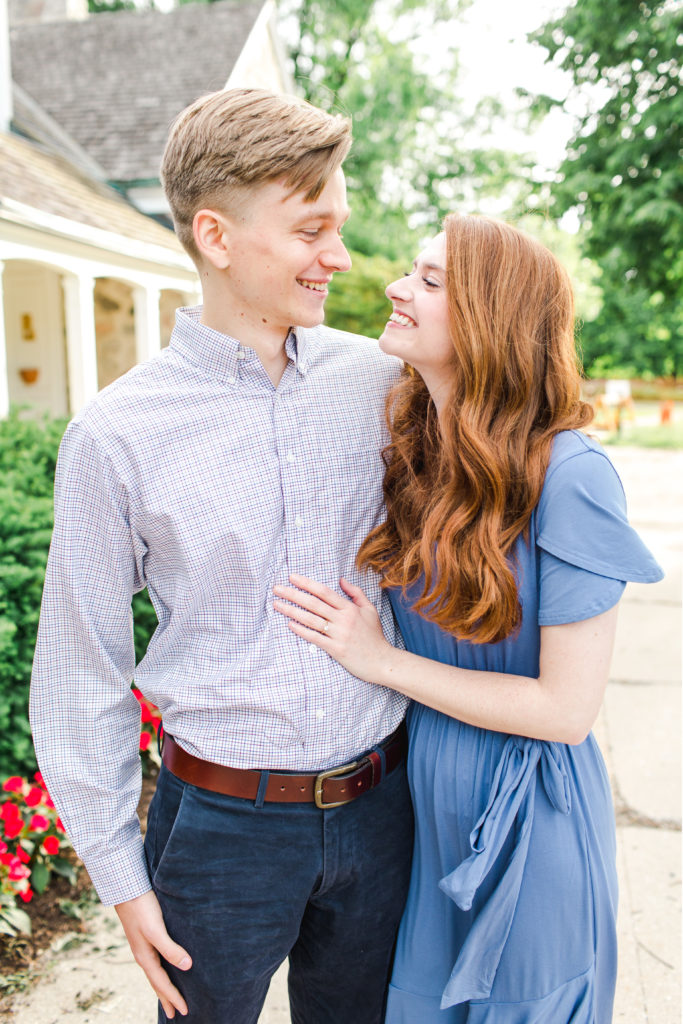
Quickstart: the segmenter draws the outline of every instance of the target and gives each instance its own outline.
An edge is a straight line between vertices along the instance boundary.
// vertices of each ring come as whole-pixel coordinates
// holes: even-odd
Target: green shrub
[[[59,444],[66,425],[65,420],[24,419],[15,413],[0,423],[0,607],[0,776],[32,774],[36,767],[28,718],[28,695],[45,569],[53,522],[52,498],[55,466]],[[146,593],[136,595],[133,603],[136,652],[140,658],[156,625],[156,616]]]

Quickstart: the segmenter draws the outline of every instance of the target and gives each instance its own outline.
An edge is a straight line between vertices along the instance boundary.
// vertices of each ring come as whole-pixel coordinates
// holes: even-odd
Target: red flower
[[[32,899],[34,894],[32,889],[29,888],[19,893],[20,898],[26,903],[29,903]]]
[[[59,852],[60,842],[56,836],[47,836],[42,843],[43,850],[49,855],[54,855]]]
[[[23,820],[19,818],[9,821],[5,821],[4,832],[6,839],[11,840],[16,838],[21,832],[24,826]]]
[[[139,748],[141,751],[145,751],[149,748],[151,740],[151,734],[143,731],[140,735],[140,739]]]
[[[21,863],[18,857],[13,857],[9,865],[9,879],[12,881],[19,881],[30,876],[30,870]]]
[[[32,786],[25,798],[26,805],[30,807],[35,807],[42,803],[44,796],[43,790],[37,786]]]
[[[38,814],[34,814],[29,821],[29,832],[34,831],[39,832],[46,831],[50,824],[48,818],[43,815]]]
[[[58,830],[65,833],[66,831],[65,827],[63,823],[59,817],[58,817],[56,821],[55,826]]]
[[[21,817],[19,810],[16,804],[10,801],[8,801],[0,805],[0,818],[6,822],[15,821]]]
[[[16,854],[20,861],[25,864],[29,863],[31,859],[30,855],[20,846],[17,846]]]
[[[6,779],[2,786],[2,789],[8,792],[19,792],[23,789],[24,781],[21,777],[13,776]]]
[[[1,841],[0,842],[0,855],[4,854],[6,853],[8,849],[7,844]]]
[[[42,789],[46,789],[46,788],[42,774],[39,770],[33,776],[36,782]]]

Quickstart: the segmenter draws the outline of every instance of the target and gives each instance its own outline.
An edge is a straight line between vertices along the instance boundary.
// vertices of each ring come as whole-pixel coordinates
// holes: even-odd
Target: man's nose
[[[349,270],[352,266],[352,262],[349,254],[341,238],[340,236],[320,255],[320,262],[325,266],[336,271],[344,272]]]

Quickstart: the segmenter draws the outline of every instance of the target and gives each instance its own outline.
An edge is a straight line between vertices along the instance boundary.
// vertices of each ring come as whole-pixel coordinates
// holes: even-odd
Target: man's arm
[[[155,950],[179,965],[188,955],[168,937],[148,874],[136,810],[142,783],[139,750],[140,711],[130,686],[135,669],[131,605],[133,592],[142,588],[144,546],[130,529],[128,494],[111,461],[80,422],[69,426],[60,449],[55,486],[55,525],[47,568],[31,688],[30,714],[38,763],[74,847],[84,861],[103,904],[115,904],[135,956],[171,1017],[173,1005],[186,1013],[185,1003],[161,967]]]

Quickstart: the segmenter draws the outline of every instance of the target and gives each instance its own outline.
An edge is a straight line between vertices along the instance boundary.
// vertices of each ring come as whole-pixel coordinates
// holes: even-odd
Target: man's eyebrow
[[[332,210],[324,210],[320,211],[312,210],[301,216],[297,222],[298,223],[303,223],[312,220],[333,221],[337,221],[337,213]],[[342,223],[346,222],[350,216],[351,212],[350,208],[345,208]]]

